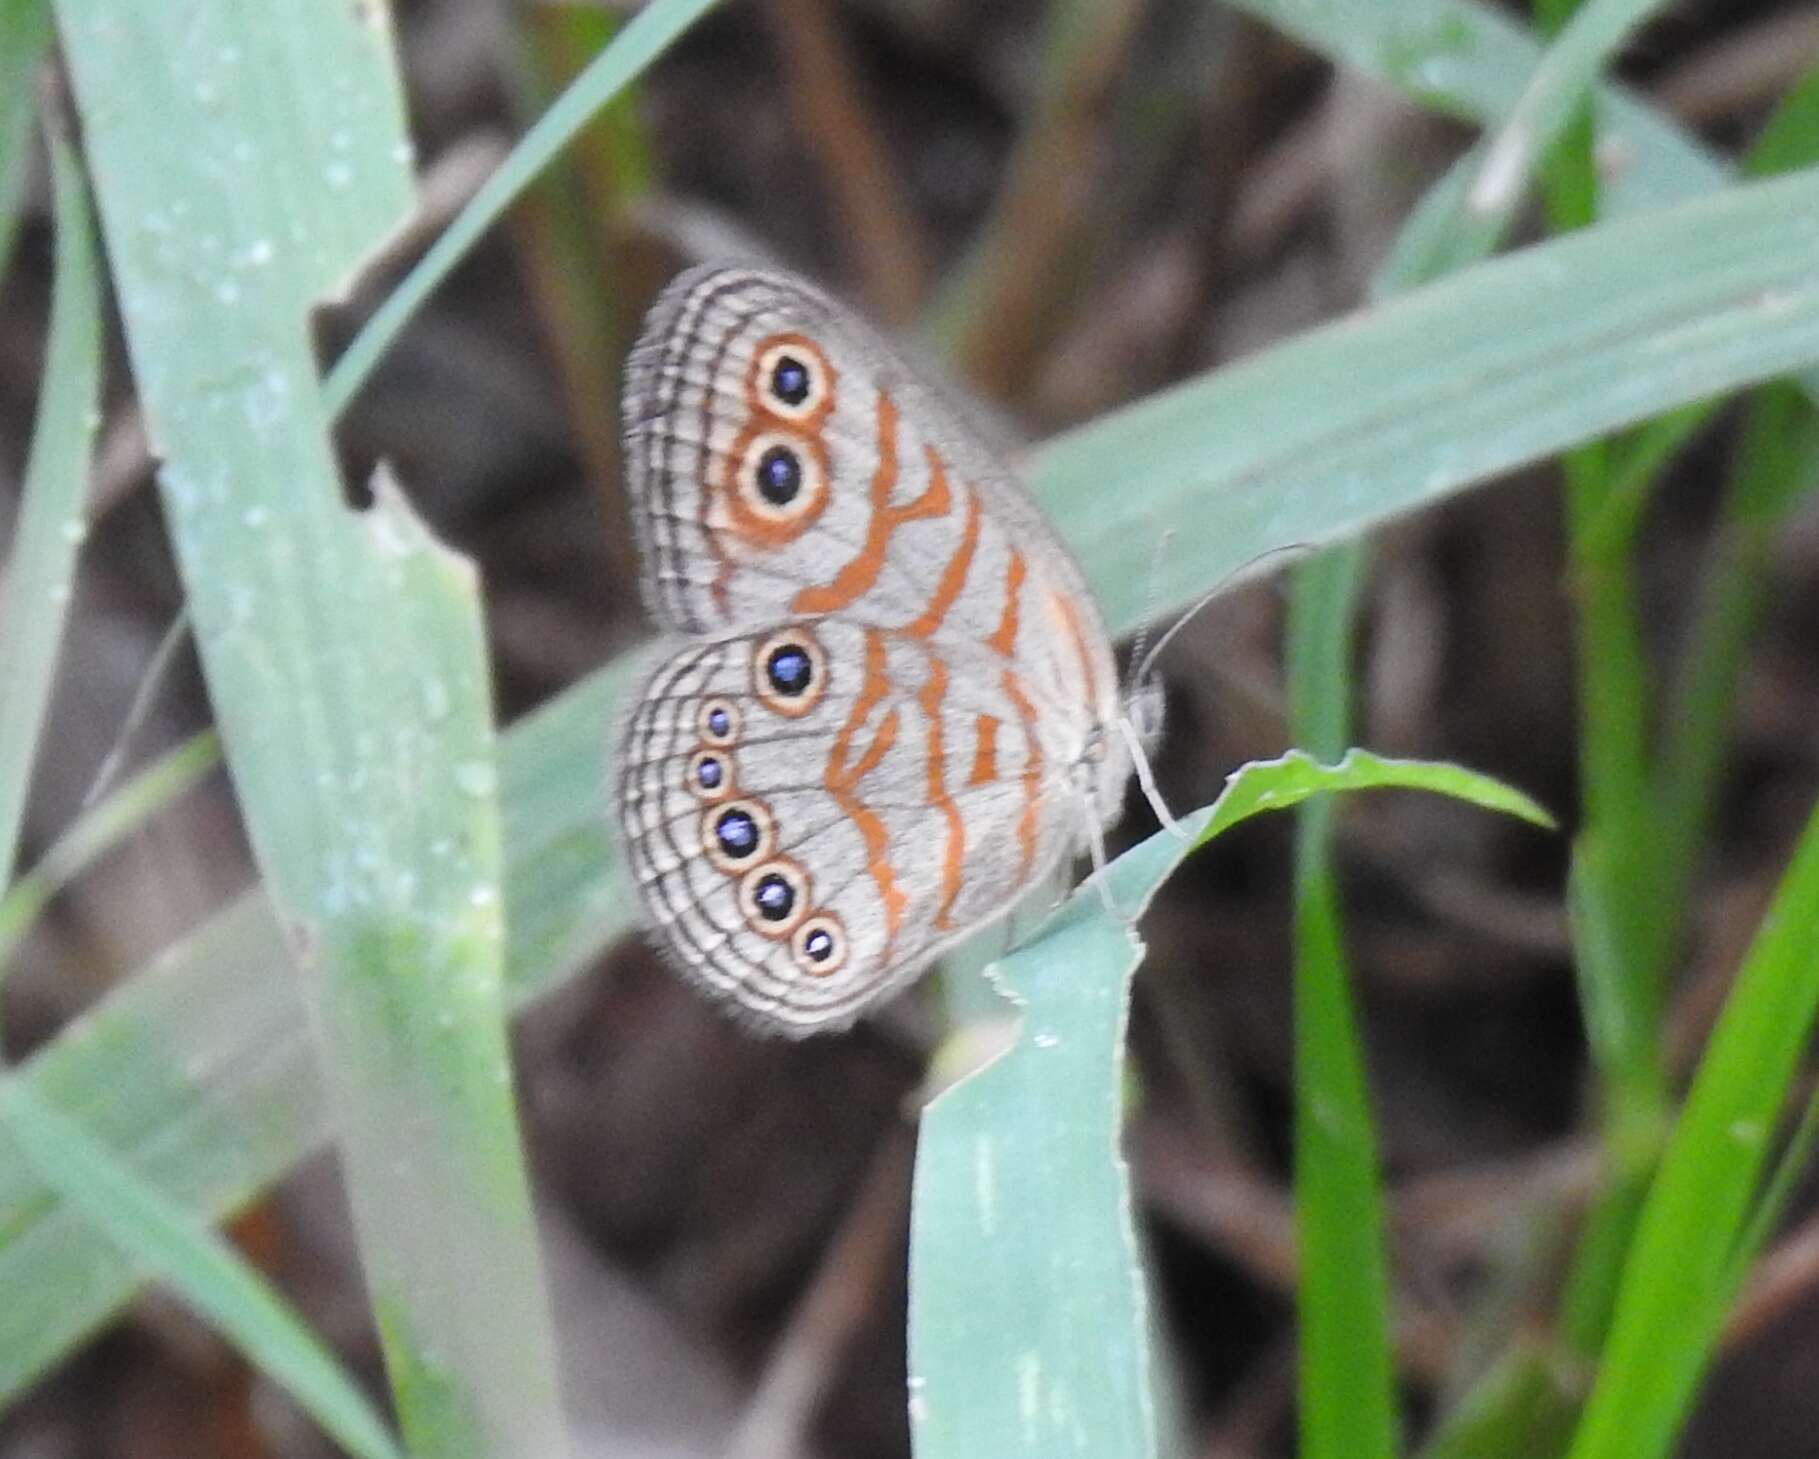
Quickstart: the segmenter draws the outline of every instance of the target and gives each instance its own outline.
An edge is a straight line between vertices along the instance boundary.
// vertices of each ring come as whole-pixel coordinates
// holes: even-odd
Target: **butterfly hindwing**
[[[655,665],[621,730],[615,757],[628,866],[656,922],[690,976],[772,1028],[799,1033],[844,1024],[922,967],[937,950],[1006,910],[1016,887],[1052,862],[1072,828],[1052,811],[1052,775],[1032,723],[1013,701],[952,670],[920,641],[858,625],[832,623],[679,647]],[[766,663],[780,654],[809,659],[809,686],[791,701],[770,682]]]

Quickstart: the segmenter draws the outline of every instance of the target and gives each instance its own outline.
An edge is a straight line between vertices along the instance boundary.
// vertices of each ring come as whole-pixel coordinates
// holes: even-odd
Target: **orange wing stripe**
[[[996,738],[1001,721],[995,716],[982,713],[976,719],[976,742],[975,755],[967,783],[969,787],[981,786],[997,779]]]
[[[931,655],[929,676],[918,695],[918,702],[928,721],[927,768],[927,795],[930,803],[941,810],[947,823],[947,839],[942,869],[942,897],[934,921],[936,929],[946,930],[951,927],[950,913],[962,887],[962,871],[965,853],[965,831],[958,809],[946,787],[944,738],[941,711],[947,687],[948,675],[944,661]]]
[[[1025,562],[1020,552],[1012,548],[1006,578],[1004,607],[998,627],[985,641],[987,645],[1001,655],[1008,657],[1012,654],[1019,624],[1019,594],[1026,575]]]
[[[905,629],[910,636],[927,639],[939,627],[963,588],[978,542],[982,511],[978,492],[968,492],[966,518],[960,543],[947,564],[925,611]],[[931,448],[926,454],[932,481],[941,483],[944,494],[946,490],[945,472],[938,456]]]
[[[912,520],[941,516],[951,508],[951,494],[945,473],[936,473],[925,491],[906,506],[894,507],[889,504],[899,475],[897,444],[898,413],[892,397],[880,390],[878,397],[878,465],[871,483],[872,512],[865,542],[859,552],[842,567],[832,582],[800,589],[792,601],[793,611],[802,614],[826,614],[844,609],[874,586],[885,565],[890,538],[898,527]]]
[[[1036,854],[1037,822],[1043,765],[1043,757],[1036,733],[1036,715],[1034,707],[1024,692],[1021,681],[1014,671],[1007,669],[1004,674],[1004,689],[1016,708],[1028,742],[1028,749],[1022,774],[1024,805],[1017,829],[1021,860],[1017,881],[1019,885],[1028,876]]]
[[[831,750],[823,781],[831,796],[858,829],[867,849],[868,869],[884,902],[887,930],[886,955],[899,929],[907,897],[897,882],[889,857],[889,834],[881,817],[854,794],[856,786],[880,763],[894,743],[900,720],[895,708],[886,715],[866,750],[855,763],[848,764],[853,742],[869,716],[889,691],[885,641],[881,632],[867,630],[865,676],[859,695]]]

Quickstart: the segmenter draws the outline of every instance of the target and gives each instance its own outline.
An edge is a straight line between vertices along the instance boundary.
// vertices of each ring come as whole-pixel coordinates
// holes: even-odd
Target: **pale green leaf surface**
[[[918,1144],[911,1226],[910,1412],[917,1459],[1080,1453],[1140,1459],[1157,1453],[1144,1295],[1125,1167],[1118,1150],[1129,981],[1143,952],[1134,922],[1184,855],[1234,825],[1264,811],[1285,809],[1321,792],[1395,787],[1439,791],[1546,826],[1550,819],[1533,801],[1499,782],[1452,765],[1389,759],[1354,750],[1330,767],[1298,752],[1240,768],[1215,803],[1183,822],[1183,836],[1162,831],[1121,856],[1104,873],[1112,914],[1094,884],[1079,888],[1025,945],[989,973],[1017,1005],[1021,1023],[1012,1048],[937,1097],[924,1109]]]
[[[1037,940],[991,970],[1024,1008],[1017,1046],[939,1097],[923,1111],[915,1168],[910,1267],[910,1418],[917,1459],[1081,1453],[1148,1459],[1158,1454],[1147,1345],[1148,1320],[1123,1162],[1116,1152],[1128,980],[1141,952],[1134,928],[1093,912],[1076,896]]]
[[[74,583],[76,551],[84,533],[84,503],[101,374],[100,283],[92,227],[83,182],[66,141],[53,139],[57,240],[49,344],[15,532],[0,589],[0,889],[11,882],[28,789]]]
[[[212,704],[258,861],[301,970],[371,1295],[407,1445],[420,1457],[519,1452],[558,1457],[565,1446],[542,1283],[511,1098],[502,1004],[501,854],[488,668],[473,570],[438,547],[383,477],[366,514],[344,505],[312,350],[309,317],[408,214],[409,158],[386,8],[320,0],[268,10],[224,0],[146,7],[119,0],[58,0],[58,16],[95,177],[132,362]]]
[[[249,1263],[211,1230],[195,1222],[188,1213],[153,1194],[77,1124],[47,1105],[29,1084],[10,1079],[0,1087],[0,1113],[13,1144],[40,1178],[128,1254],[141,1270],[165,1278],[259,1368],[289,1391],[349,1452],[363,1459],[396,1459],[400,1452],[369,1402],[326,1349]]]
[[[1506,255],[1321,328],[1056,438],[1037,454],[1032,475],[1042,501],[1078,549],[1112,622],[1127,625],[1160,604],[1183,603],[1284,545],[1318,546],[1350,537],[1476,481],[1699,398],[1798,369],[1819,356],[1819,270],[1810,240],[1819,228],[1819,169],[1743,186]],[[1155,544],[1165,525],[1176,529],[1157,571]]]
[[[1191,597],[1276,546],[1354,537],[1375,521],[1637,419],[1819,358],[1819,303],[1810,235],[1819,214],[1819,179],[1804,173],[1501,258],[1170,392],[1054,441],[1039,455],[1038,480],[1059,527],[1077,550],[1120,633],[1157,605],[1149,595],[1158,532],[1180,522],[1164,560],[1168,601]],[[154,978],[135,978],[42,1058],[74,1097],[102,1103],[128,1059],[159,1097],[116,1112],[117,1148],[159,1165],[160,1183],[193,1190],[214,1216],[307,1152],[311,1090],[270,1073],[275,1124],[246,1133],[205,1110],[227,1075],[212,1071],[182,1007],[247,1006],[246,1031],[215,1050],[216,1068],[262,1065],[278,1029],[295,1016],[278,943],[259,938],[271,915],[252,899],[161,959]],[[602,787],[605,735],[624,663],[571,691],[507,737],[504,773],[513,984],[524,992],[562,978],[631,922],[633,905],[608,848]],[[14,1316],[31,1309],[38,1320],[17,1330],[20,1364],[0,1370],[2,1392],[75,1340],[131,1290],[106,1257],[67,1233],[57,1261],[90,1276],[67,1313],[37,1288],[55,1201],[0,1163],[0,1287],[20,1300],[0,1306],[0,1364]],[[1457,370],[1435,354],[1433,341],[1461,341]],[[203,1149],[193,1119],[217,1120]]]

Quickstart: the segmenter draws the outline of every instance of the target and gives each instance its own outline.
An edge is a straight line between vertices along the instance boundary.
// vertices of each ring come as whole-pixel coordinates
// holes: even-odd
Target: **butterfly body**
[[[821,293],[784,275],[713,266],[684,273],[659,297],[629,364],[623,429],[647,603],[672,635],[621,728],[616,753],[617,797],[630,867],[663,942],[689,976],[766,1030],[800,1034],[843,1025],[917,973],[943,948],[1000,916],[1093,830],[1114,820],[1131,764],[1115,723],[1122,710],[1109,640],[1082,575],[1028,496],[947,401],[875,334]]]

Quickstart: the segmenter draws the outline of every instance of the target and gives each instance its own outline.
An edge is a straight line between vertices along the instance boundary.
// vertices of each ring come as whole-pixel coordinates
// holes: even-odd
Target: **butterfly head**
[[[1160,742],[1165,724],[1166,708],[1165,686],[1159,674],[1148,672],[1131,684],[1124,694],[1123,716],[1133,732],[1139,747],[1146,756],[1155,751]]]

